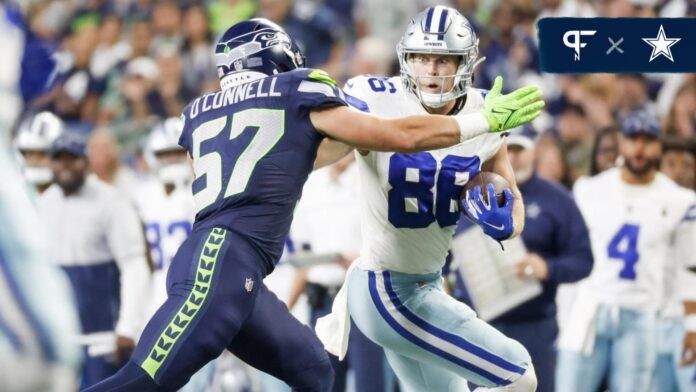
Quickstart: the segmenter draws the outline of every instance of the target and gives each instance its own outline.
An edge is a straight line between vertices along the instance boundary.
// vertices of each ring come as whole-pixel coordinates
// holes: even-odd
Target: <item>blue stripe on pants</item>
[[[419,338],[402,326],[391,316],[379,297],[379,294],[377,290],[375,273],[372,271],[368,271],[369,277],[369,285],[370,295],[378,311],[385,321],[398,333],[407,340],[420,347],[464,368],[489,380],[497,385],[508,385],[510,382],[494,375],[489,372],[478,367],[456,356],[436,347],[429,343]],[[395,304],[397,308],[400,306]]]

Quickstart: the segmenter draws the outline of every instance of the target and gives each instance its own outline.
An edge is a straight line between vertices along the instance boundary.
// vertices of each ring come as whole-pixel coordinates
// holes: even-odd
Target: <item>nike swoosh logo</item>
[[[504,229],[504,225],[500,225],[500,226],[493,225],[487,222],[482,222],[489,226],[497,230],[502,231]]]

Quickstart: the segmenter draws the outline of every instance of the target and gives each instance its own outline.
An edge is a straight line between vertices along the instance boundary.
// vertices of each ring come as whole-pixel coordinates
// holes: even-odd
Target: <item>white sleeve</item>
[[[678,225],[673,238],[673,254],[677,262],[683,267],[679,268],[680,276],[679,281],[681,288],[680,292],[683,301],[696,301],[696,244],[694,240],[696,237],[696,204],[692,204]]]
[[[120,273],[120,298],[121,302],[119,318],[115,330],[118,335],[135,338],[142,327],[142,300],[148,296],[150,277],[150,272],[147,262],[145,240],[142,224],[137,215],[135,208],[120,196],[115,198],[110,205],[106,222],[106,234],[109,247],[117,263]]]

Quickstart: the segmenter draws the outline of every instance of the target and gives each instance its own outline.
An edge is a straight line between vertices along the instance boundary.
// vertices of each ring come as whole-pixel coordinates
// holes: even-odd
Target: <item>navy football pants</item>
[[[148,324],[129,363],[115,375],[87,391],[174,391],[185,385],[191,376],[208,362],[218,357],[226,348],[243,361],[286,382],[296,391],[330,391],[333,381],[333,373],[329,359],[320,342],[311,329],[291,316],[287,308],[263,283],[263,267],[255,251],[250,244],[230,231],[220,228],[194,231],[182,245],[173,260],[167,276],[168,299],[158,310]]]

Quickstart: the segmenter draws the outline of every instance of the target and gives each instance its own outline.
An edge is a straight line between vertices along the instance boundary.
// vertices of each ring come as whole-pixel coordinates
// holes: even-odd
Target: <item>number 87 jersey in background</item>
[[[653,182],[646,185],[632,185],[622,181],[620,168],[613,168],[593,177],[580,179],[575,184],[573,193],[589,229],[594,258],[594,269],[587,281],[586,289],[594,294],[599,303],[641,311],[657,311],[664,300],[665,271],[691,264],[689,260],[675,259],[671,256],[678,246],[690,249],[675,252],[692,257],[696,254],[692,236],[684,236],[680,231],[691,230],[692,226],[685,221],[690,206],[694,204],[694,193],[677,185],[658,171]]]
[[[495,155],[503,143],[503,134],[486,134],[448,148],[412,154],[381,152],[356,152],[357,161],[360,171],[363,248],[361,252],[360,263],[365,269],[376,270],[384,269],[415,274],[439,272],[444,263],[456,225],[460,217],[458,202],[460,194],[466,182],[480,171],[482,164]],[[405,91],[399,77],[388,78],[365,75],[350,79],[344,88],[346,101],[357,109],[390,118],[421,114],[428,114],[414,94]],[[482,108],[486,91],[470,88],[460,113],[475,112]]]

